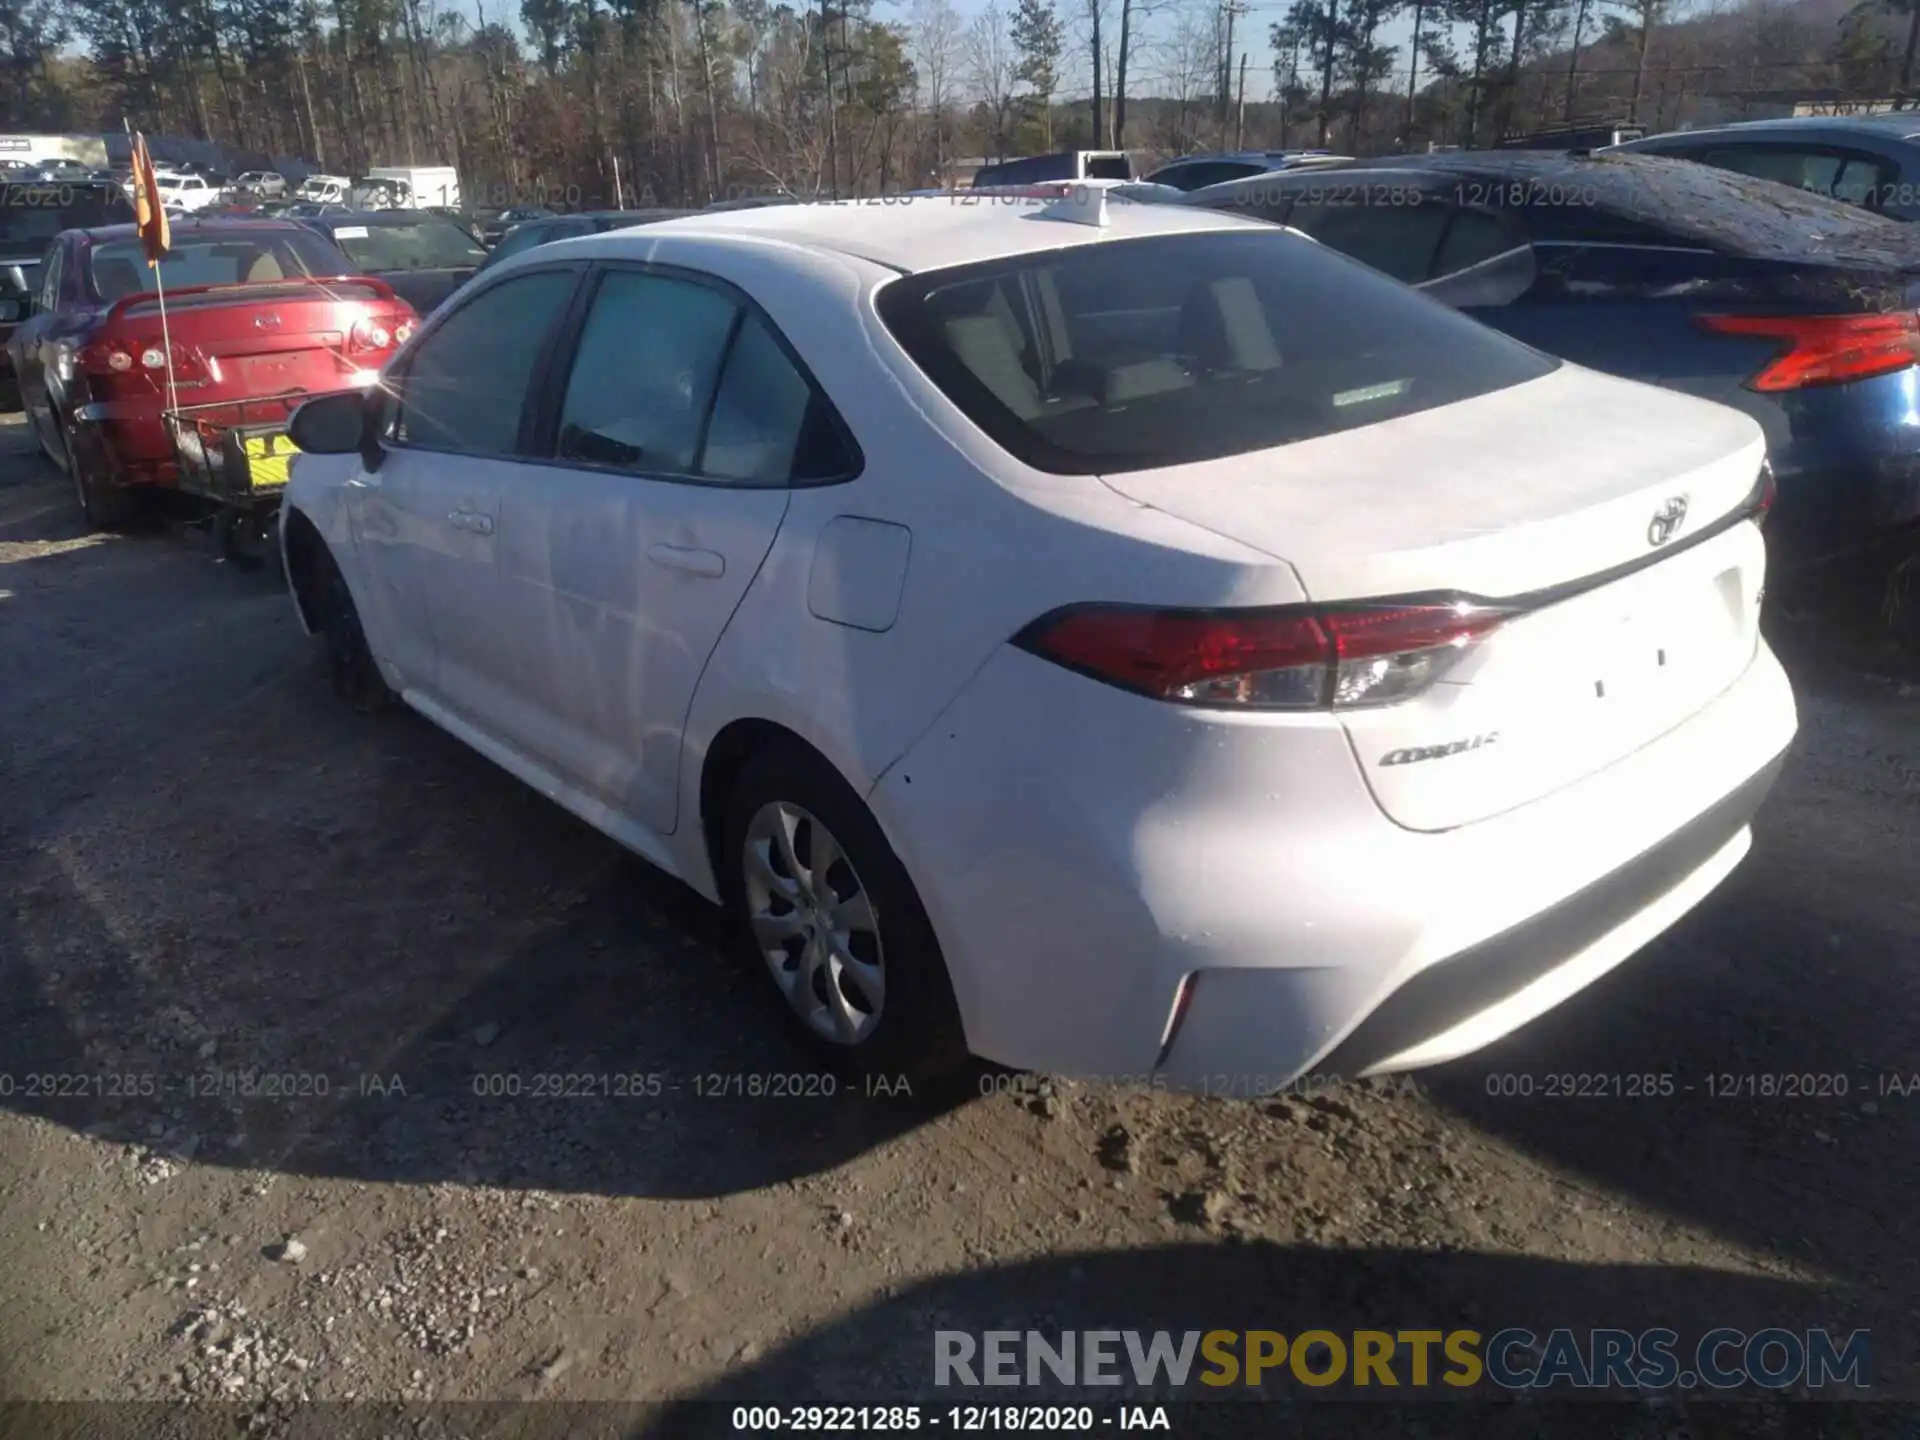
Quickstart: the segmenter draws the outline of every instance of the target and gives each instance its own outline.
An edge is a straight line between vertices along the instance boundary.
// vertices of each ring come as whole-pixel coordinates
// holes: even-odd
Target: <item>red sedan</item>
[[[164,331],[151,268],[132,225],[68,231],[56,237],[42,266],[34,313],[7,342],[25,408],[43,450],[71,476],[90,524],[107,529],[130,520],[143,495],[179,482],[178,463],[162,414],[169,407],[195,407],[198,414],[217,414],[223,402],[255,402],[285,395],[287,410],[305,396],[372,384],[385,360],[410,334],[418,315],[384,283],[366,275],[328,238],[291,222],[179,220],[160,270],[167,302]]]

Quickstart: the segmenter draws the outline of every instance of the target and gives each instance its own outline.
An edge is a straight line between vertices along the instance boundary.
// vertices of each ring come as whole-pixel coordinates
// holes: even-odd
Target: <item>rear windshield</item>
[[[160,277],[167,291],[192,286],[252,283],[299,277],[330,277],[356,273],[353,263],[325,238],[306,230],[289,228],[250,232],[237,228],[232,231],[175,236],[170,252],[160,263]],[[95,292],[104,301],[111,302],[132,294],[154,291],[154,272],[146,262],[137,239],[96,245],[91,253],[91,270]]]
[[[1050,180],[1069,180],[1081,178],[1077,173],[1075,157],[1070,154],[1055,154],[1010,161],[984,167],[977,171],[973,181],[975,187],[1006,184],[1024,184]]]
[[[427,217],[413,223],[366,225],[339,224],[332,228],[335,241],[364,269],[371,272],[476,267],[486,258],[486,250],[462,228],[440,217]]]
[[[11,251],[42,250],[61,231],[130,222],[135,218],[132,206],[118,186],[51,184],[0,184],[0,244]]]
[[[1552,372],[1559,363],[1311,241],[1273,229],[1165,236],[1087,245],[906,277],[883,288],[876,302],[883,321],[918,365],[981,428],[1026,464],[1057,473],[1114,473],[1194,462],[1266,449],[1389,420],[1517,385]]]

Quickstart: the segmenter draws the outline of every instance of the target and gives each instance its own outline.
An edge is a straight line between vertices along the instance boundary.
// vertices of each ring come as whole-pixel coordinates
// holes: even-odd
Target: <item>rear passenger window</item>
[[[1456,211],[1436,254],[1432,272],[1435,277],[1443,277],[1482,263],[1527,245],[1528,237],[1514,221],[1496,213],[1474,209],[1461,209]]]
[[[578,343],[562,410],[557,452],[560,459],[651,473],[685,475],[693,473],[703,427],[739,308],[730,298],[707,286],[651,274],[615,271],[604,275]]]
[[[715,287],[667,275],[614,270],[603,277],[581,334],[562,407],[556,448],[559,460],[656,476],[699,478],[752,487],[841,478],[857,471],[858,459],[837,417],[761,318]]]
[[[1287,224],[1310,235],[1322,243],[1405,283],[1417,283],[1427,278],[1450,213],[1447,206],[1434,200],[1417,205],[1372,205],[1341,200],[1342,191],[1333,191],[1324,203],[1310,204],[1311,196],[1296,203],[1288,216]],[[1366,187],[1354,187],[1356,196]]]
[[[750,314],[742,322],[726,360],[698,469],[703,477],[746,485],[776,486],[795,481],[819,481],[849,476],[859,468],[827,404],[798,369],[763,321]]]
[[[1868,156],[1833,151],[1796,149],[1784,146],[1726,147],[1707,150],[1700,158],[1709,165],[1859,205],[1867,205],[1890,174],[1890,169]]]

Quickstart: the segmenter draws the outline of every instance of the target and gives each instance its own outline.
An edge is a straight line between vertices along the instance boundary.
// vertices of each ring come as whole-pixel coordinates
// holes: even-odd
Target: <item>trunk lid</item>
[[[1765,453],[1757,425],[1737,411],[1567,365],[1542,379],[1453,406],[1226,461],[1102,477],[1123,495],[1286,559],[1316,604],[1442,593],[1518,603],[1521,612],[1462,653],[1436,685],[1402,703],[1341,714],[1374,798],[1394,821],[1414,830],[1441,831],[1499,814],[1590,775],[1682,722],[1730,685],[1754,657],[1765,551],[1755,525],[1735,522],[1755,488]]]
[[[410,308],[385,284],[363,276],[314,283],[293,281],[203,288],[166,296],[166,330],[173,344],[174,381],[182,406],[296,393],[327,393],[365,382],[357,377],[378,369],[395,347],[373,348],[352,339],[355,325],[368,320],[383,327],[391,343],[398,326],[413,318]],[[161,311],[152,297],[132,297],[113,306],[96,343],[118,345],[137,357],[146,349],[161,347]],[[121,387],[157,388],[165,373],[138,369],[113,375]]]

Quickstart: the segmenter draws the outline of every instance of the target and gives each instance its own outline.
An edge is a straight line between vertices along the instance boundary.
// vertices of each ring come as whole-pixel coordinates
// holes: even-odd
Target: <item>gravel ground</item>
[[[0,430],[0,1065],[0,1398],[232,1401],[272,1418],[299,1400],[681,1400],[710,1396],[869,1402],[926,1390],[934,1328],[1622,1325],[1871,1328],[1879,1393],[1920,1400],[1920,843],[1920,685],[1861,673],[1805,637],[1787,651],[1803,701],[1803,733],[1744,867],[1698,914],[1592,990],[1494,1050],[1412,1080],[1260,1101],[1200,1101],[1037,1081],[956,1104],[822,1093],[718,951],[709,908],[414,716],[357,717],[336,704],[273,576],[234,572],[193,532],[86,537],[64,484],[32,453],[17,420]],[[1549,1075],[1672,1075],[1670,1098],[1548,1098]],[[1713,1097],[1724,1077],[1824,1076],[1818,1098]],[[538,1075],[606,1076],[603,1094],[531,1099]],[[730,1076],[814,1093],[751,1097]],[[1677,1401],[1639,1414],[1661,1436]],[[266,1077],[250,1096],[228,1081],[241,1069]]]

